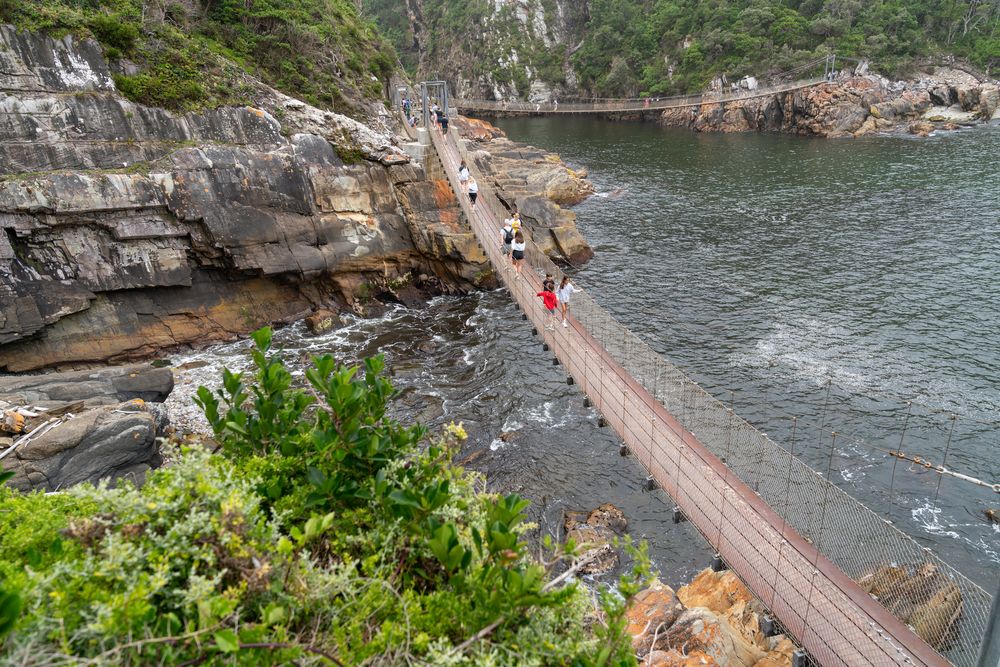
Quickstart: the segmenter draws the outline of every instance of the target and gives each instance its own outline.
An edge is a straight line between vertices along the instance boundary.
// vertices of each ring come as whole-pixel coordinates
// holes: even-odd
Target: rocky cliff
[[[589,16],[588,3],[577,0],[471,0],[467,3],[436,0],[365,0],[364,4],[385,31],[397,35],[396,45],[405,61],[415,70],[418,78],[444,78],[452,85],[454,94],[460,97],[483,97],[491,99],[514,99],[549,100],[552,96],[577,88],[576,74],[569,60],[574,47],[583,37]]]
[[[423,276],[439,290],[469,289],[483,276],[484,258],[462,220],[452,194],[433,163],[413,164],[394,147],[394,137],[275,93],[264,109],[226,107],[199,114],[178,115],[128,102],[119,95],[99,46],[92,41],[57,40],[0,26],[0,370],[23,371],[53,365],[140,357],[163,347],[229,338],[267,323],[299,319],[317,306],[331,304],[363,310],[367,301]]]
[[[747,131],[768,131],[837,138],[906,129],[916,134],[926,134],[937,128],[955,129],[956,124],[990,120],[997,116],[1000,108],[1000,88],[994,83],[982,82],[956,71],[940,71],[907,83],[890,81],[880,76],[848,76],[833,82],[797,91],[721,104],[705,104],[699,107],[665,111],[659,119],[663,124],[690,128],[700,131],[742,132]]]

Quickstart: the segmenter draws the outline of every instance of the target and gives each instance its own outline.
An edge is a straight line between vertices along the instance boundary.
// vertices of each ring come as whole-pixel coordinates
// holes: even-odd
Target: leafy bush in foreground
[[[308,388],[295,388],[286,367],[269,355],[270,331],[256,333],[255,378],[225,372],[223,386],[215,395],[203,387],[197,395],[223,451],[217,456],[198,448],[178,453],[173,465],[152,473],[142,489],[81,486],[56,495],[22,495],[0,488],[0,579],[9,590],[0,594],[0,633],[11,624],[0,659],[35,664],[194,664],[225,665],[410,663],[488,665],[634,665],[623,622],[624,605],[645,572],[645,553],[635,549],[637,568],[596,603],[589,591],[552,572],[570,559],[572,544],[561,550],[545,543],[546,561],[533,560],[524,541],[526,500],[479,493],[480,480],[449,463],[455,445],[465,435],[460,426],[450,426],[442,437],[428,443],[423,427],[404,427],[385,415],[395,391],[381,375],[382,359],[367,360],[364,369],[338,367],[330,357],[318,357],[307,374]]]

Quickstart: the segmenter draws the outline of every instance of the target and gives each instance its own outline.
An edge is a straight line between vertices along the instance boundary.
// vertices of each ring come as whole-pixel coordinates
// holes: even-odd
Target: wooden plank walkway
[[[461,113],[475,112],[546,115],[553,114],[624,113],[637,113],[689,108],[760,98],[809,88],[827,82],[825,78],[819,77],[753,90],[716,94],[701,94],[689,96],[660,98],[645,100],[613,100],[584,103],[538,103],[464,99],[453,99],[452,104]]]
[[[667,492],[728,565],[820,665],[946,665],[951,664],[879,604],[792,528],[635,380],[574,316],[566,329],[544,309],[536,293],[541,290],[541,276],[526,262],[519,280],[507,264],[500,246],[501,214],[494,194],[484,178],[478,178],[481,202],[474,212],[459,185],[457,171],[462,155],[452,132],[447,139],[431,128],[432,141],[461,206],[492,265],[543,342],[659,486]]]

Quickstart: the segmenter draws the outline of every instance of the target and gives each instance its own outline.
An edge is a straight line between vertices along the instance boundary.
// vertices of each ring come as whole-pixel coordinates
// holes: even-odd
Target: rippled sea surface
[[[830,470],[835,482],[991,590],[1000,575],[1000,528],[989,523],[983,512],[1000,506],[1000,494],[887,456],[896,449],[946,465],[981,480],[1000,481],[1000,160],[1000,126],[922,139],[895,137],[837,141],[754,135],[702,135],[645,125],[582,119],[498,120],[511,137],[559,153],[574,166],[586,167],[600,194],[577,207],[579,226],[598,253],[576,279],[625,324],[740,414],[820,470]],[[533,517],[545,532],[559,532],[562,512],[612,502],[625,510],[633,536],[649,539],[653,560],[669,583],[679,583],[708,563],[710,549],[688,524],[671,524],[669,497],[642,489],[645,474],[634,460],[620,457],[613,432],[596,426],[596,415],[537,343],[504,292],[489,292],[462,298],[438,298],[424,309],[399,309],[320,337],[310,337],[297,325],[276,336],[286,358],[298,369],[311,354],[330,352],[346,363],[382,351],[401,394],[395,415],[436,425],[463,420],[471,438],[463,452],[496,490],[518,492],[534,501]],[[188,355],[210,365],[187,372],[171,399],[173,413],[190,412],[189,395],[198,383],[216,383],[221,366],[246,367],[245,341]]]

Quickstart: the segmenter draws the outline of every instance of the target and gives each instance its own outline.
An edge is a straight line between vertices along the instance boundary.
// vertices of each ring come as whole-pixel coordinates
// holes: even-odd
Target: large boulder
[[[750,667],[766,656],[767,652],[757,645],[745,639],[741,633],[731,625],[727,619],[706,608],[699,607],[686,609],[666,632],[664,643],[672,648],[666,651],[666,655],[654,656],[657,660],[651,664],[669,665],[676,664],[673,660],[690,660],[697,657],[705,661],[700,664],[713,664],[722,667]],[[678,664],[692,664],[682,662]]]
[[[638,593],[632,601],[627,613],[627,631],[632,638],[632,645],[638,657],[643,658],[653,650],[666,646],[665,642],[667,630],[678,620],[685,609],[673,589],[656,580],[649,587]],[[658,641],[662,637],[664,642]]]
[[[116,405],[99,407],[61,417],[53,424],[44,425],[14,442],[13,448],[5,451],[2,461],[3,469],[15,473],[8,484],[22,491],[53,491],[84,482],[114,481],[126,477],[141,483],[147,470],[161,464],[157,439],[166,425],[165,412],[150,404],[137,400]]]

